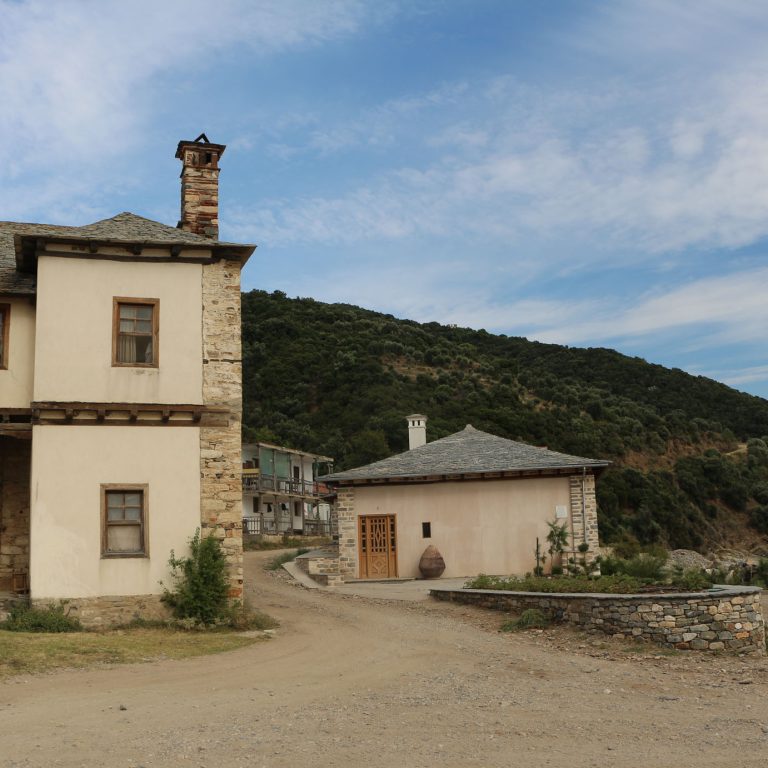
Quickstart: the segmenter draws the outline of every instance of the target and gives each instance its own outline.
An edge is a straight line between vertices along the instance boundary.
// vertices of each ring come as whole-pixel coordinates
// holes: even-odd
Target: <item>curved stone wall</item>
[[[681,649],[765,653],[765,624],[760,603],[760,588],[719,586],[703,592],[643,594],[581,594],[516,592],[492,590],[434,588],[429,591],[433,598],[519,614],[529,608],[537,608],[554,620],[568,623],[588,631],[602,632],[617,637],[651,641],[660,645]]]

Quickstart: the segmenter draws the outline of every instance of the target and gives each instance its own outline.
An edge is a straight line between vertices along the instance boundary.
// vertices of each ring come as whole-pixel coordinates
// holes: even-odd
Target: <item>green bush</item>
[[[496,589],[501,588],[495,585],[504,579],[502,577],[486,575],[481,573],[473,579],[467,581],[464,585],[464,589]]]
[[[615,556],[626,559],[637,556],[641,551],[641,547],[640,543],[634,535],[625,531],[617,541],[613,544],[613,549]]]
[[[488,589],[529,592],[556,593],[634,593],[644,586],[644,582],[639,579],[622,574],[611,576],[602,576],[593,578],[584,576],[543,577],[528,576],[524,578],[508,577],[501,577],[482,575],[466,583],[464,588],[471,589]]]
[[[703,569],[692,568],[683,571],[683,572],[674,576],[673,581],[674,586],[682,590],[694,592],[704,590],[710,588],[713,584],[711,577]]]
[[[750,510],[749,517],[750,525],[759,532],[764,534],[768,534],[768,506],[761,506]]]
[[[619,572],[635,578],[651,581],[660,581],[664,579],[663,569],[667,560],[666,556],[657,556],[645,553],[641,553],[633,558],[620,562]]]
[[[618,557],[607,555],[602,555],[597,558],[597,563],[603,576],[611,576],[622,572],[621,569],[625,560]]]
[[[614,556],[601,556],[598,560],[601,573],[606,576],[610,576],[618,574],[623,574],[649,582],[663,581],[665,577],[664,568],[667,561],[667,554],[664,550],[657,547],[649,547],[649,551],[639,553],[628,559]]]
[[[513,619],[503,623],[500,630],[505,632],[536,628],[541,629],[548,627],[551,623],[549,618],[539,609],[532,608],[524,610],[517,619]]]
[[[760,558],[759,562],[754,571],[754,579],[756,584],[758,584],[764,588],[768,588],[768,558]]]
[[[8,618],[0,624],[0,628],[8,631],[52,633],[77,632],[82,630],[82,626],[77,618],[69,616],[64,604],[49,604],[46,608],[34,607],[24,604],[18,604],[11,607]]]
[[[169,560],[169,564],[175,582],[173,590],[165,589],[162,599],[172,610],[175,618],[205,625],[211,625],[228,621],[230,609],[228,598],[229,587],[226,560],[219,541],[212,536],[201,539],[199,528],[190,540],[190,557],[177,558],[172,550]]]

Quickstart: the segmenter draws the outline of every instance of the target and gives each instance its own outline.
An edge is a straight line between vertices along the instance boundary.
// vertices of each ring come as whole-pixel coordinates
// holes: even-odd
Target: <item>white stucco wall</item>
[[[199,429],[194,427],[166,427],[60,426],[34,426],[32,448],[31,549],[30,580],[32,598],[55,598],[158,594],[162,592],[159,580],[168,581],[167,561],[172,548],[178,555],[187,552],[187,541],[200,525]],[[148,528],[149,558],[101,558],[101,487],[103,483],[148,484]]]
[[[179,403],[198,404],[202,402],[202,267],[198,264],[125,262],[40,256],[38,262],[37,339],[35,361],[34,399],[38,401]],[[159,368],[112,367],[113,297],[155,298],[160,300],[159,321]]]
[[[28,408],[32,399],[33,387],[35,332],[35,307],[28,298],[0,298],[0,303],[10,304],[9,334],[8,353],[9,357],[7,369],[0,369],[0,406],[10,408]]]
[[[445,577],[474,576],[481,572],[496,575],[521,574],[534,569],[536,536],[540,538],[542,552],[546,553],[547,522],[555,519],[556,505],[569,507],[569,482],[567,477],[553,477],[467,482],[443,482],[419,485],[355,487],[354,515],[396,515],[398,576],[403,577],[419,577],[418,562],[429,543],[436,546],[446,562]],[[431,539],[422,538],[422,522],[431,522]]]

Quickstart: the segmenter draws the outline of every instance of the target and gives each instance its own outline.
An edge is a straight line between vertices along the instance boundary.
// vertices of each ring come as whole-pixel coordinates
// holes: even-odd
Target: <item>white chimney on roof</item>
[[[409,438],[409,450],[425,445],[427,441],[426,436],[426,428],[427,416],[419,414],[407,415]]]

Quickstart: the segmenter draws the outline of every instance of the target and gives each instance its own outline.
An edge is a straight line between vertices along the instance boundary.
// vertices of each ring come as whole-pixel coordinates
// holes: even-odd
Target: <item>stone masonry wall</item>
[[[616,637],[650,641],[660,645],[683,650],[734,651],[765,654],[765,624],[760,604],[760,589],[752,587],[729,587],[706,592],[694,593],[628,595],[602,594],[553,594],[491,590],[464,590],[432,589],[430,593],[435,599],[473,605],[518,614],[529,608],[537,608],[554,620],[563,621],[588,631],[605,633]]]
[[[357,526],[354,501],[354,487],[339,487],[337,491],[337,497],[334,507],[338,533],[339,559],[338,573],[342,580],[355,578],[357,574],[358,557]]]
[[[97,629],[130,623],[133,619],[156,620],[165,620],[171,617],[169,609],[162,603],[159,595],[141,595],[137,596],[105,596],[69,599],[62,602],[68,615],[80,620],[84,627]],[[45,608],[54,601],[47,599],[32,599],[32,605]]]
[[[324,550],[299,556],[295,560],[296,565],[306,574],[319,583],[328,586],[340,585],[343,581],[339,573],[339,556],[337,547],[330,547]]]
[[[11,591],[13,584],[13,572],[28,574],[30,551],[30,484],[31,440],[0,438],[0,592]]]
[[[216,239],[219,232],[218,210],[219,206],[218,195],[218,181],[219,173],[217,152],[207,152],[207,148],[188,147],[184,149],[181,179],[181,229]],[[207,153],[212,156],[212,163],[206,163],[204,159]]]
[[[202,287],[203,305],[203,401],[205,405],[225,406],[230,410],[226,416],[209,419],[200,429],[201,501],[201,530],[203,536],[212,535],[221,541],[229,567],[231,599],[241,599],[243,590],[241,440],[242,390],[240,291],[240,266],[237,262],[223,260],[203,267]]]
[[[565,562],[572,557],[579,563],[583,555],[578,550],[578,546],[586,541],[589,546],[586,556],[587,562],[592,562],[599,553],[599,546],[596,497],[595,490],[595,475],[589,472],[584,475],[571,475],[569,479],[570,501],[571,549],[566,553]]]

